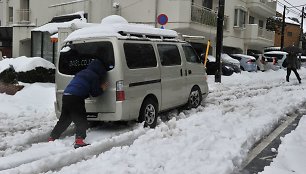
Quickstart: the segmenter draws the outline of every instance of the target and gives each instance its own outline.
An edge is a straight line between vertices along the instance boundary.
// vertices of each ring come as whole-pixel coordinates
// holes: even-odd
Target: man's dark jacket
[[[103,91],[100,86],[106,81],[106,71],[105,67],[101,61],[97,59],[95,59],[89,64],[87,68],[77,73],[75,76],[65,89],[64,93],[73,95],[78,96],[85,99],[89,97],[89,95],[95,97],[100,95],[104,92]]]

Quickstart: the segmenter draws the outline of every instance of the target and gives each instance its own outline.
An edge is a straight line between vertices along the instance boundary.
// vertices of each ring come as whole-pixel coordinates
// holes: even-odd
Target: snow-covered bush
[[[26,83],[45,82],[49,82],[54,83],[55,79],[55,65],[50,62],[49,62],[42,58],[38,57],[29,58],[24,56],[22,57],[5,59],[1,61],[0,62],[0,81],[7,83],[11,83],[9,84],[15,83],[18,81]]]
[[[9,67],[0,73],[0,82],[8,84],[17,84],[18,82],[17,77],[17,73],[16,73],[14,68],[11,64]]]
[[[43,67],[36,67],[35,69],[28,71],[24,72],[20,72],[17,74],[18,78],[18,82],[19,81],[26,83],[44,82],[48,82],[53,83],[55,82],[55,69],[47,69]]]

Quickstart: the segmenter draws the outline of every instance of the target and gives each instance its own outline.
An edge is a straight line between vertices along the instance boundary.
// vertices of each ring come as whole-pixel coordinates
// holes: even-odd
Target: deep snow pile
[[[299,70],[303,82],[299,85],[293,73],[289,83],[285,81],[285,70],[252,73],[244,72],[227,77],[222,77],[222,84],[214,83],[214,76],[209,76],[210,94],[200,107],[187,111],[178,112],[174,110],[166,115],[173,118],[167,122],[160,122],[156,129],[144,129],[141,124],[119,125],[107,124],[88,130],[87,141],[93,145],[74,150],[72,144],[74,138],[72,128],[60,139],[50,143],[46,142],[49,133],[56,121],[53,106],[54,98],[54,84],[37,84],[27,85],[25,90],[18,92],[16,96],[8,96],[1,93],[0,118],[6,123],[0,125],[0,135],[1,139],[0,146],[1,153],[0,164],[0,173],[80,173],[80,171],[88,173],[166,173],[181,174],[185,173],[228,174],[236,170],[245,158],[253,144],[273,129],[275,125],[289,113],[294,112],[301,107],[305,107],[306,99],[306,80],[306,68]],[[277,165],[286,167],[286,162]],[[300,142],[301,147],[306,145]],[[9,108],[18,108],[14,110]]]

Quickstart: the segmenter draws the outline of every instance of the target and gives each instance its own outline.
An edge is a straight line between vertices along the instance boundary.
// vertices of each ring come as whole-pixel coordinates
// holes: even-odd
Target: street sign
[[[157,22],[161,25],[163,25],[167,24],[168,20],[168,16],[164,14],[160,14],[157,18]]]

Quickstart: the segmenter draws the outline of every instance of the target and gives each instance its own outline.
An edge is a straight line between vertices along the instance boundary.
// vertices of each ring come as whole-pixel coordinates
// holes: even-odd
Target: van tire
[[[201,104],[202,98],[202,94],[200,88],[198,86],[194,86],[191,91],[188,99],[188,109],[195,108],[196,108]]]
[[[143,122],[144,120],[144,127],[146,127],[155,128],[157,124],[158,109],[157,104],[152,98],[149,98],[145,99],[141,107],[138,120],[139,122]]]

